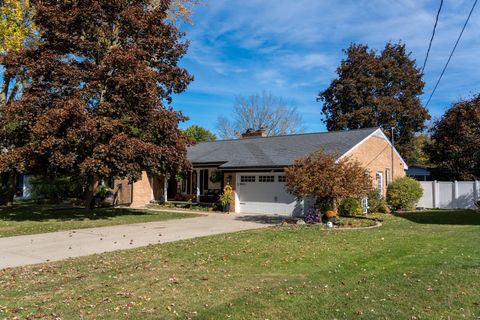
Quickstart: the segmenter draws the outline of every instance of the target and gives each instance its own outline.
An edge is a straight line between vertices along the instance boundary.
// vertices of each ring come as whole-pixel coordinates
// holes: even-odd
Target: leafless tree
[[[219,136],[223,139],[229,139],[239,137],[248,129],[258,130],[263,128],[268,136],[291,134],[304,132],[303,119],[296,107],[287,102],[283,99],[266,92],[259,94],[255,94],[248,97],[240,96],[236,97],[231,117],[220,116],[217,120],[216,127]]]

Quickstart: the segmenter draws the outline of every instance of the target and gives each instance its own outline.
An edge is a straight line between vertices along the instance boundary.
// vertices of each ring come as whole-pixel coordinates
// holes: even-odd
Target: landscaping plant
[[[339,213],[342,215],[353,216],[357,215],[361,215],[363,212],[360,200],[359,200],[355,198],[348,198],[344,200],[343,200],[339,208]]]
[[[227,185],[224,189],[224,192],[220,195],[219,200],[220,204],[221,204],[224,211],[225,212],[229,212],[229,206],[233,199],[233,190],[231,186]]]
[[[310,224],[316,224],[321,223],[321,215],[320,210],[311,208],[312,209],[309,209],[304,219],[305,223]]]
[[[31,188],[32,198],[36,200],[45,199],[52,203],[59,203],[65,200],[75,198],[79,198],[83,193],[82,189],[83,187],[81,181],[71,176],[32,176],[29,181]]]
[[[408,177],[403,177],[395,180],[391,183],[388,189],[387,194],[387,203],[395,210],[413,210],[423,194],[423,190],[419,182],[412,178]]]
[[[374,191],[369,192],[367,196],[368,200],[368,212],[371,213],[390,213],[390,210],[385,199],[377,190],[372,190]]]
[[[296,160],[292,166],[286,169],[287,183],[287,190],[294,195],[300,198],[312,197],[326,202],[332,204],[334,211],[342,201],[349,197],[361,198],[367,195],[372,187],[371,177],[366,169],[357,161],[347,158],[343,158],[339,160],[336,156],[319,151],[299,160]]]

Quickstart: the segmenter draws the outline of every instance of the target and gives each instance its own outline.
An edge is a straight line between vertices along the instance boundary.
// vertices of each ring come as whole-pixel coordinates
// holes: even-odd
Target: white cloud
[[[259,84],[264,85],[272,85],[280,87],[284,87],[287,83],[283,76],[280,73],[280,72],[274,69],[265,69],[267,70],[262,70],[257,73],[255,77],[258,81]]]
[[[188,28],[188,37],[193,42],[184,63],[196,77],[196,81],[192,86],[193,92],[204,92],[222,97],[238,94],[250,94],[265,89],[283,97],[295,99],[306,114],[318,114],[321,104],[313,102],[317,93],[328,86],[343,55],[341,50],[353,42],[369,44],[373,48],[381,49],[387,41],[404,41],[419,65],[423,63],[438,6],[438,0],[406,0],[402,1],[380,0],[365,1],[349,0],[342,1],[296,0],[207,0],[207,6],[198,8],[198,13],[194,17],[194,25]],[[480,38],[477,33],[480,28],[480,6],[474,14],[436,95],[432,101],[432,113],[437,113],[454,98],[469,96],[473,92],[480,90],[478,79],[480,75]],[[474,0],[445,1],[425,75],[427,85],[425,92],[429,94],[445,62]]]

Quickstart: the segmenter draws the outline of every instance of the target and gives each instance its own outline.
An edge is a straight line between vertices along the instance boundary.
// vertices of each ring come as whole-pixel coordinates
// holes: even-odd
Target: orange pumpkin
[[[326,218],[335,218],[337,216],[337,212],[330,210],[326,212],[325,215]]]

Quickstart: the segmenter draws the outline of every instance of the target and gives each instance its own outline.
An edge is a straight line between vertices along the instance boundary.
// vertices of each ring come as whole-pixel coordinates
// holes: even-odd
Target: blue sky
[[[175,97],[173,105],[191,119],[181,127],[197,124],[215,131],[215,122],[219,115],[229,115],[236,95],[248,95],[265,90],[294,103],[304,118],[307,132],[324,131],[325,127],[321,120],[321,103],[315,101],[319,91],[326,88],[335,76],[335,70],[343,56],[342,49],[348,47],[351,42],[368,44],[372,48],[382,49],[387,41],[403,41],[419,66],[423,63],[440,1],[408,0],[397,1],[389,0],[340,1],[308,0],[204,0],[204,5],[196,8],[192,25],[182,27],[191,43],[189,51],[181,62],[195,77],[187,91]],[[476,7],[472,17],[447,71],[428,108],[434,119],[440,117],[452,102],[480,92],[480,35],[480,7]],[[425,72],[426,86],[422,101],[426,101],[445,63],[474,0],[449,0],[444,3],[435,38]]]

